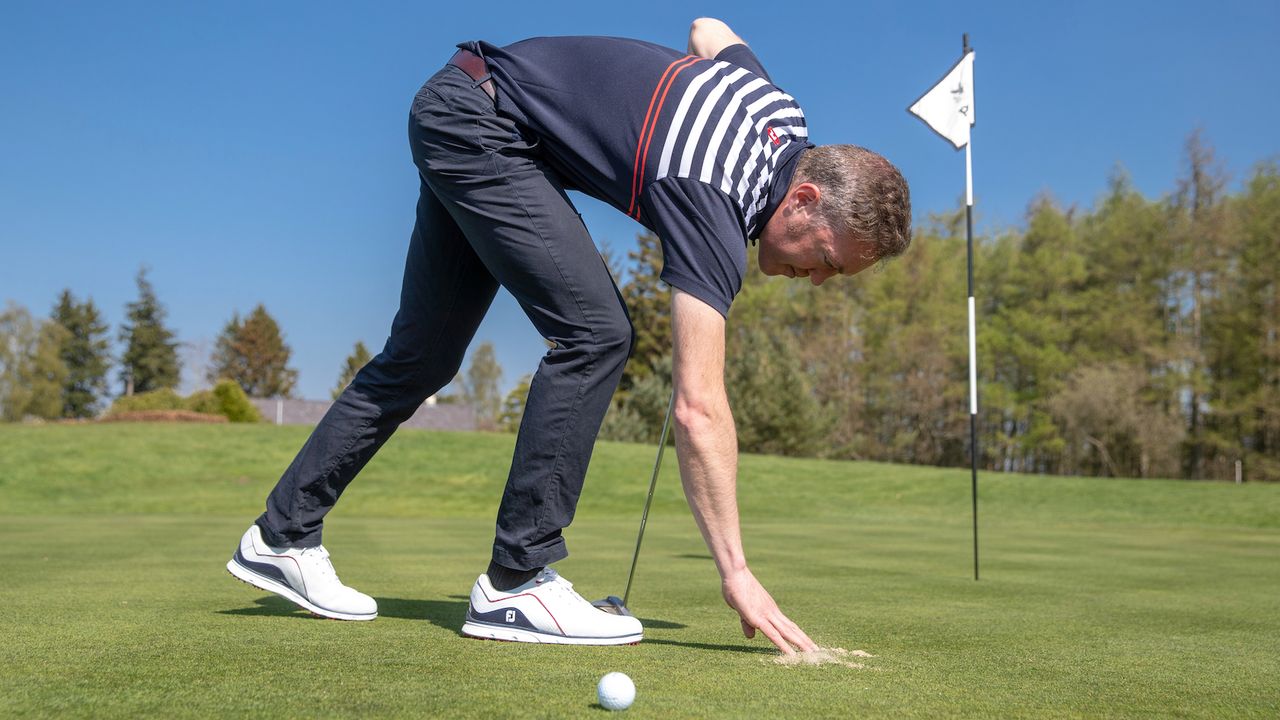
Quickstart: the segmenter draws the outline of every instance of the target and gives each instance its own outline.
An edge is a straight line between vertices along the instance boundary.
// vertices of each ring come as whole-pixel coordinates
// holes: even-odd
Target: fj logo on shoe
[[[516,614],[514,610],[507,610],[505,616],[505,620],[507,623],[511,623],[515,622]]]

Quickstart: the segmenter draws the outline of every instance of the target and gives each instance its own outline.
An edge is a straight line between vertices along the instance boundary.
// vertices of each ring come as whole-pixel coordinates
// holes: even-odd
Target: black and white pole
[[[963,55],[938,82],[906,109],[954,147],[965,151],[968,308],[969,372],[970,394],[970,425],[972,481],[974,565],[975,580],[979,579],[977,500],[977,469],[978,465],[977,428],[976,312],[974,290],[973,217],[971,129],[975,123],[975,98],[973,78],[974,53],[968,42],[968,34],[963,34]]]
[[[976,328],[974,285],[973,211],[971,136],[965,147],[966,185],[967,275],[968,297],[968,338],[969,360],[970,411],[971,469],[974,571],[975,580],[979,580],[978,511],[977,477],[978,462],[977,427],[978,398],[977,389]],[[963,49],[962,57],[971,52],[967,33],[962,35]]]

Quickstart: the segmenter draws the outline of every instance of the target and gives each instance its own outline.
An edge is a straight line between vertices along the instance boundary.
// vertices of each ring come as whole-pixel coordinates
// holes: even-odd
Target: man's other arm
[[[800,628],[782,613],[771,596],[752,575],[743,552],[736,496],[737,452],[736,432],[724,385],[725,319],[718,311],[690,294],[673,289],[673,306],[675,421],[677,450],[683,486],[691,509],[722,578],[722,592],[727,604],[739,613],[744,636],[751,638],[759,630],[785,654],[816,650],[816,646]]]
[[[723,50],[727,47],[738,44],[745,44],[744,40],[738,36],[722,21],[712,18],[698,18],[693,21],[689,34],[688,53],[702,58],[713,59]]]

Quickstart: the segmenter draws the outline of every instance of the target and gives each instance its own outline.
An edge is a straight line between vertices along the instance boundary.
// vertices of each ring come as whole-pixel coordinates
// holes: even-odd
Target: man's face
[[[789,277],[807,277],[816,286],[835,275],[853,275],[874,264],[873,248],[870,242],[852,238],[839,238],[822,224],[814,211],[820,192],[815,185],[803,183],[789,191],[782,203],[760,234],[759,266],[765,275],[783,275]]]

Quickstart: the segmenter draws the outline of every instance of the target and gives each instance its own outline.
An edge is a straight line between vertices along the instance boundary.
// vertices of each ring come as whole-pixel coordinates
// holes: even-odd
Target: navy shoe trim
[[[473,607],[469,605],[465,618],[466,622],[489,627],[502,628],[519,627],[542,635],[557,635],[568,638],[589,637],[600,639],[614,639],[632,637],[634,633],[611,636],[576,636],[548,631],[534,626],[517,608],[502,608],[484,613],[476,612]],[[515,613],[512,621],[507,620],[507,612]]]
[[[483,624],[500,627],[517,627],[543,633],[518,609],[512,608],[499,608],[492,611],[481,613],[476,611],[469,605],[467,615],[467,620]]]
[[[261,576],[274,580],[293,590],[297,591],[288,581],[282,570],[272,564],[249,561],[242,554],[238,547],[234,557],[235,562],[242,567]]]

